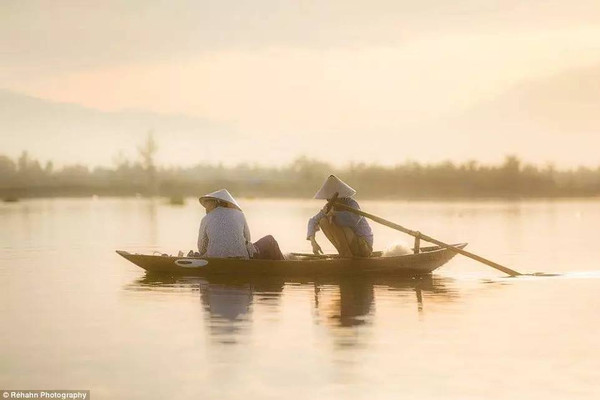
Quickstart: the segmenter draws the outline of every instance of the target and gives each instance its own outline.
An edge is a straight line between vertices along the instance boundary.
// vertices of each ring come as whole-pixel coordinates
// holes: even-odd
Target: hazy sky
[[[448,123],[494,100],[526,82],[549,81],[568,72],[600,68],[600,0],[513,0],[335,1],[199,1],[16,1],[0,1],[0,88],[57,102],[69,102],[104,111],[135,109],[196,117],[231,130],[232,136],[198,133],[197,138],[186,136],[190,148],[218,140],[233,151],[210,153],[213,161],[221,158],[281,163],[301,154],[342,163],[354,160],[389,164],[411,159],[426,161],[473,158],[486,162],[500,160],[509,152],[535,162],[556,161],[560,164],[600,164],[600,158],[590,148],[600,133],[600,127],[549,133],[545,146],[537,145],[544,132],[524,123],[511,132],[465,128],[465,122],[450,127]],[[49,142],[46,148],[60,159],[62,146],[40,132],[40,140]],[[14,138],[1,144],[11,153],[24,146]],[[168,152],[160,157],[165,162],[192,158]],[[163,140],[168,140],[168,132],[157,132]],[[103,150],[113,155],[118,145]]]

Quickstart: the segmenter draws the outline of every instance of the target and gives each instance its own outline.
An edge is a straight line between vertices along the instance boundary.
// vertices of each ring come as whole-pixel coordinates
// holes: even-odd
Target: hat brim
[[[237,205],[225,200],[219,198],[208,196],[204,196],[199,198],[199,202],[205,209],[206,207],[207,206],[203,203],[208,200],[213,200],[213,201],[225,203],[231,207],[237,209],[241,211],[241,210]]]

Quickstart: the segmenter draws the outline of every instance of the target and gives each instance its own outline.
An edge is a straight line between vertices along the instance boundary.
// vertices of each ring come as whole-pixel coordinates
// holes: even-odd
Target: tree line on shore
[[[12,197],[85,196],[89,195],[112,196],[142,195],[147,196],[194,196],[221,188],[227,188],[238,196],[269,197],[293,197],[310,198],[329,174],[336,174],[353,186],[362,198],[384,199],[517,197],[588,197],[600,195],[600,167],[594,169],[583,167],[567,170],[558,170],[550,164],[542,167],[524,163],[516,156],[507,156],[503,163],[496,165],[483,165],[473,161],[457,164],[450,162],[427,164],[409,161],[393,166],[387,166],[353,163],[343,167],[335,167],[325,162],[302,157],[282,167],[253,165],[244,163],[234,166],[201,164],[191,167],[156,167],[154,160],[156,146],[150,140],[140,151],[140,159],[136,161],[121,159],[112,167],[89,168],[83,165],[69,165],[56,169],[51,162],[41,163],[24,152],[16,160],[0,154],[0,196]]]

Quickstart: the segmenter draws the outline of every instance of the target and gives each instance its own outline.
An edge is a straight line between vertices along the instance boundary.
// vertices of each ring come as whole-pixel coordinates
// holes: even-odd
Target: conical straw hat
[[[337,191],[339,198],[351,197],[355,195],[356,191],[351,187],[335,176],[334,175],[330,175],[319,190],[314,197],[316,199],[331,199]]]
[[[214,199],[226,202],[232,205],[237,209],[241,210],[241,208],[231,194],[225,189],[222,189],[217,191],[207,194],[199,198],[199,202],[204,206],[203,201],[209,199]]]

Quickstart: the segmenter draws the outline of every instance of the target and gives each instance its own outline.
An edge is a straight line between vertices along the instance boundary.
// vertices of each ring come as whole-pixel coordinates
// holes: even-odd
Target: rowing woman
[[[265,236],[255,243],[251,243],[251,236],[249,227],[240,206],[233,197],[225,188],[224,189],[199,197],[199,202],[206,210],[206,214],[201,221],[198,239],[198,248],[200,256],[220,258],[265,259],[284,259],[277,242],[272,236]]]
[[[316,240],[315,235],[318,230],[322,230],[325,235],[335,247],[340,255],[344,257],[370,257],[373,247],[373,233],[367,220],[363,217],[347,211],[336,210],[334,205],[329,212],[324,208],[309,220],[308,225],[307,240],[310,240],[314,255],[323,252]],[[330,200],[338,193],[337,201],[356,209],[360,209],[359,205],[352,197],[356,194],[355,190],[334,175],[330,175],[314,197],[316,199]]]

